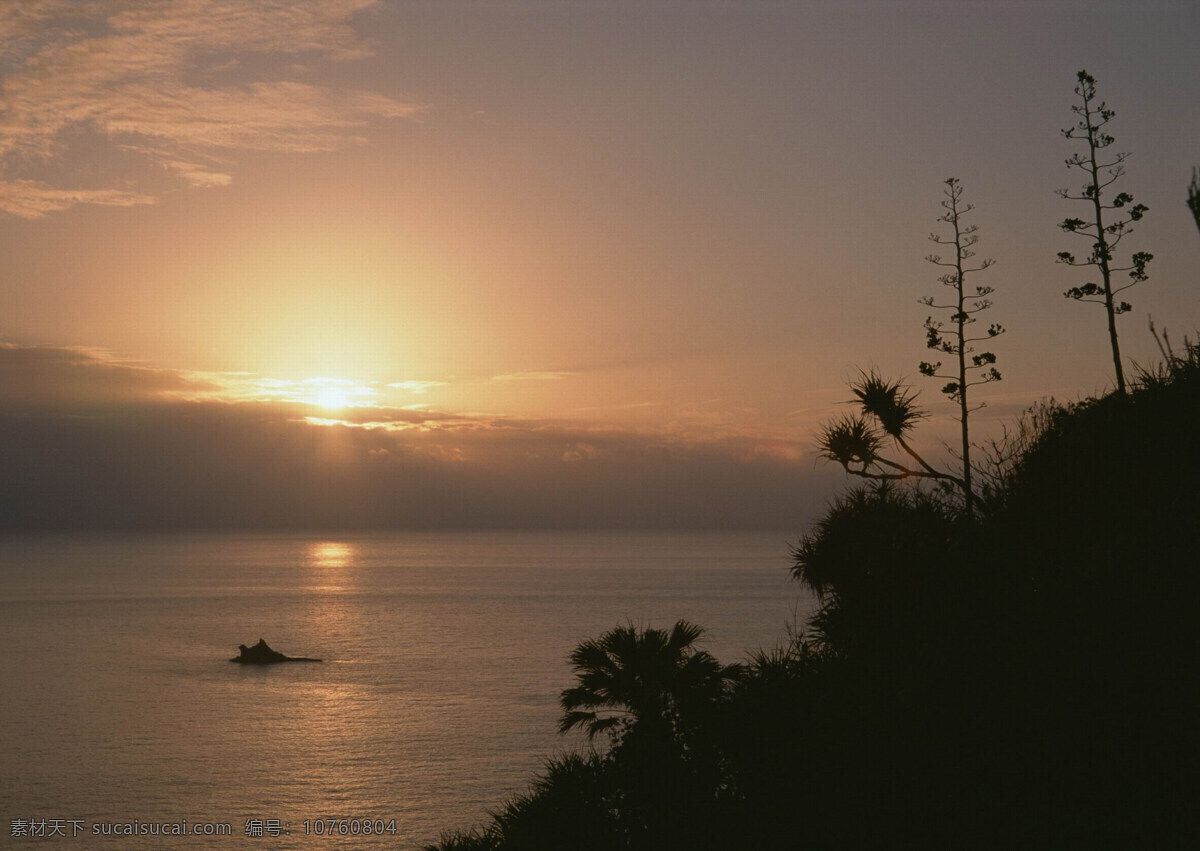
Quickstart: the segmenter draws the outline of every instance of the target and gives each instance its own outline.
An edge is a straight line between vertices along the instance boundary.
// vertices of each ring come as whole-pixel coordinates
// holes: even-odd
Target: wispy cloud
[[[370,56],[370,49],[352,26],[351,16],[374,4],[374,0],[100,0],[91,2],[29,0],[0,9],[2,96],[0,103],[0,209],[30,219],[79,203],[123,205],[148,202],[152,197],[121,186],[72,188],[28,179],[34,169],[68,156],[67,136],[91,133],[93,145],[116,145],[194,187],[224,186],[233,180],[232,152],[248,150],[302,152],[335,151],[359,140],[371,120],[413,116],[422,107],[374,92],[298,80],[314,62],[348,62]],[[279,62],[242,63],[245,56],[276,58]],[[61,173],[71,174],[70,163],[59,163]]]
[[[408,380],[398,382],[388,383],[388,387],[400,389],[415,394],[425,394],[430,388],[442,386],[447,386],[449,382],[434,380]]]
[[[120,189],[59,189],[39,181],[18,179],[10,181],[0,181],[0,209],[22,218],[33,219],[80,204],[125,207],[154,203],[152,196]]]
[[[585,406],[571,409],[571,413],[577,413],[603,411],[626,411],[649,408],[663,407],[666,403],[660,402],[641,401],[628,403],[598,406]]]
[[[566,378],[574,374],[572,371],[519,371],[515,372],[493,376],[491,380],[496,381],[550,380],[558,380]]]

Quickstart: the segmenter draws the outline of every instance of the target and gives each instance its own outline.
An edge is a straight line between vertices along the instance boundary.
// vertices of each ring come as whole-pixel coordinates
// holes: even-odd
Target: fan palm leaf
[[[582,727],[590,738],[607,731],[616,739],[637,725],[676,727],[681,711],[686,714],[692,707],[719,699],[724,694],[729,683],[740,675],[740,665],[723,666],[706,651],[696,650],[694,645],[704,634],[703,628],[682,619],[668,631],[652,629],[639,630],[631,625],[616,627],[600,637],[582,642],[570,655],[569,659],[576,676],[576,685],[561,692],[560,704],[564,712],[559,722],[560,733]]]

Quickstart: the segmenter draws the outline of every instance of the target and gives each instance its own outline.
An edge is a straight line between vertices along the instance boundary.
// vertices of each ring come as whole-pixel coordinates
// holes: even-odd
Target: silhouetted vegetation
[[[1197,228],[1200,229],[1200,169],[1193,169],[1193,176],[1188,188],[1188,192],[1187,203],[1197,224]]]
[[[1065,405],[1042,401],[970,458],[968,387],[999,378],[993,353],[972,354],[971,344],[1001,334],[999,325],[975,339],[965,330],[990,303],[988,286],[966,295],[965,277],[991,264],[967,265],[975,239],[957,180],[947,180],[946,216],[953,238],[932,237],[956,251],[941,282],[955,291],[951,304],[924,304],[952,311],[949,328],[928,317],[927,344],[958,361],[945,376],[939,363],[921,363],[922,373],[950,380],[942,390],[960,405],[963,475],[935,468],[912,447],[911,432],[924,416],[911,389],[871,371],[850,383],[857,411],[821,428],[820,453],[865,482],[838,498],[793,549],[792,577],[819,596],[820,608],[785,646],[752,654],[745,665],[724,665],[696,646],[703,629],[682,620],[668,631],[622,626],[581,644],[570,656],[577,684],[562,692],[560,730],[586,729],[590,750],[550,761],[543,775],[480,828],[446,835],[431,851],[462,849],[1004,848],[1193,848],[1200,838],[1194,803],[1200,788],[1200,753],[1193,730],[1200,708],[1200,569],[1200,344],[1185,339],[1182,353],[1150,325],[1164,360],[1125,381],[1114,318],[1131,308],[1114,297],[1145,279],[1150,254],[1136,253],[1128,267],[1112,267],[1113,250],[1147,209],[1122,192],[1103,204],[1102,191],[1122,175],[1125,153],[1101,163],[1113,110],[1095,100],[1095,79],[1080,71],[1078,125],[1063,135],[1086,140],[1089,151],[1067,161],[1090,175],[1078,200],[1090,201],[1095,220],[1067,219],[1061,227],[1094,241],[1088,260],[1062,252],[1061,263],[1098,267],[1103,281],[1071,289],[1066,296],[1105,305],[1117,383],[1114,393]],[[1188,202],[1200,223],[1200,193],[1194,176]],[[1114,286],[1114,272],[1129,272],[1130,284]],[[1105,212],[1116,208],[1126,216],[1106,223]]]
[[[723,666],[707,652],[694,648],[704,629],[681,620],[668,632],[653,629],[639,630],[631,625],[614,628],[597,640],[584,641],[569,656],[579,684],[562,692],[560,701],[564,711],[559,730],[564,733],[576,727],[585,727],[589,740],[606,731],[617,746],[629,737],[646,736],[678,740],[683,746],[694,731],[700,713],[717,701],[741,674],[740,665]]]
[[[941,389],[958,406],[961,440],[961,484],[967,520],[973,517],[975,497],[972,485],[971,444],[969,433],[969,416],[972,410],[967,399],[970,387],[1002,379],[1000,373],[994,366],[997,357],[990,350],[975,354],[974,343],[992,339],[1003,333],[1004,327],[992,323],[983,336],[969,337],[968,326],[977,322],[976,314],[993,306],[989,296],[994,288],[984,285],[975,286],[973,296],[966,293],[966,275],[986,270],[995,263],[990,259],[981,260],[975,267],[970,265],[978,239],[976,225],[966,225],[962,218],[973,209],[973,205],[962,203],[962,187],[956,178],[946,180],[945,200],[940,203],[946,211],[938,220],[949,225],[952,236],[947,238],[936,233],[930,234],[930,240],[940,245],[953,246],[953,259],[946,260],[933,253],[926,258],[929,262],[953,270],[939,277],[939,282],[953,291],[950,304],[937,304],[933,297],[922,298],[921,303],[932,308],[951,311],[949,332],[943,330],[943,323],[930,316],[926,318],[927,347],[955,358],[952,374],[939,372],[943,362],[920,362],[919,371],[926,376],[950,380]]]
[[[839,463],[847,473],[863,478],[883,482],[915,478],[950,482],[962,488],[963,479],[936,469],[917,453],[907,438],[917,422],[926,417],[926,413],[916,406],[916,394],[908,387],[873,372],[861,374],[850,386],[859,407],[858,414],[848,415],[823,426],[818,438],[818,445],[824,458]],[[882,455],[887,437],[908,459],[902,462]]]
[[[786,647],[755,654],[743,668],[728,668],[693,646],[701,630],[682,622],[669,632],[619,627],[570,655],[579,684],[563,693],[563,728],[583,726],[609,738],[598,750],[553,761],[527,794],[512,800],[484,829],[445,836],[439,849],[878,847],[1189,847],[1196,839],[1194,804],[1200,769],[1192,728],[1200,706],[1200,625],[1195,616],[1200,580],[1195,561],[1200,548],[1200,439],[1200,346],[1187,341],[1179,354],[1165,341],[1163,364],[1137,372],[1127,393],[1032,409],[998,446],[979,514],[970,528],[971,561],[956,557],[969,542],[963,506],[938,492],[883,477],[842,495],[794,549],[793,577],[821,596],[821,609]]]
[[[1108,205],[1103,203],[1104,191],[1124,174],[1124,162],[1130,154],[1126,152],[1113,154],[1111,161],[1101,162],[1102,151],[1115,143],[1115,138],[1103,130],[1116,114],[1104,101],[1096,102],[1096,79],[1083,70],[1077,73],[1078,85],[1075,90],[1082,102],[1070,108],[1080,117],[1076,125],[1061,131],[1065,138],[1086,140],[1088,154],[1076,153],[1066,160],[1067,166],[1082,169],[1089,177],[1078,196],[1065,189],[1057,190],[1064,199],[1087,201],[1091,206],[1094,221],[1068,217],[1059,226],[1066,232],[1082,235],[1092,240],[1092,251],[1086,259],[1078,261],[1070,251],[1058,253],[1059,261],[1068,265],[1097,267],[1101,276],[1101,284],[1090,282],[1069,289],[1064,295],[1075,300],[1101,304],[1105,308],[1118,394],[1126,394],[1126,383],[1120,352],[1115,317],[1132,309],[1128,302],[1116,300],[1116,296],[1148,278],[1146,268],[1153,256],[1145,252],[1133,253],[1130,266],[1114,267],[1114,251],[1123,237],[1132,231],[1129,223],[1141,220],[1148,208],[1142,204],[1129,205],[1134,199],[1129,193],[1119,192]],[[1105,211],[1127,208],[1125,217],[1105,222]],[[1131,282],[1117,287],[1113,280],[1113,274],[1128,271]]]

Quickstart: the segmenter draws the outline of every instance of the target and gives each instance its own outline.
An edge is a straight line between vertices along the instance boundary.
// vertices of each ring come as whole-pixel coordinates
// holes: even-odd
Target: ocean
[[[22,834],[39,831],[71,847],[222,848],[234,843],[246,847],[418,848],[446,829],[475,826],[526,785],[548,757],[586,746],[582,736],[557,734],[558,693],[573,683],[566,656],[577,643],[619,624],[666,628],[682,617],[708,628],[702,646],[727,663],[785,640],[787,625],[804,621],[816,603],[787,573],[793,533],[416,533],[339,535],[40,536],[0,538],[0,846],[27,841]],[[324,663],[258,667],[230,664],[238,646],[261,639],[287,655],[321,657]]]

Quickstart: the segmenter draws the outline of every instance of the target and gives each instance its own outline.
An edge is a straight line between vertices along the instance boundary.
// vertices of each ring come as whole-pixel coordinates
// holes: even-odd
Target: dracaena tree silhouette
[[[968,392],[971,387],[1000,380],[1002,374],[995,368],[996,356],[992,351],[975,352],[974,344],[997,337],[1006,329],[994,322],[983,332],[973,336],[969,327],[977,322],[976,315],[992,306],[990,286],[976,285],[972,294],[967,290],[967,275],[987,270],[995,262],[987,258],[972,265],[973,247],[978,241],[977,226],[964,224],[963,218],[974,206],[962,201],[963,190],[958,179],[948,178],[941,205],[946,212],[937,220],[949,225],[950,237],[930,233],[930,241],[953,249],[953,256],[944,260],[940,254],[930,254],[926,258],[931,264],[951,270],[939,277],[938,281],[952,291],[947,304],[937,303],[933,297],[921,298],[921,303],[932,308],[951,311],[948,328],[931,316],[926,317],[927,347],[951,357],[955,361],[944,372],[942,362],[921,362],[918,369],[925,376],[949,380],[941,389],[959,407],[962,471],[960,482],[967,519],[971,520],[974,513],[974,498],[970,453],[969,414],[983,406],[969,407]]]
[[[915,478],[928,478],[963,487],[965,482],[959,477],[933,467],[910,445],[909,436],[916,423],[926,417],[926,413],[916,406],[916,395],[909,387],[884,378],[873,370],[869,373],[861,372],[858,379],[849,383],[860,411],[842,417],[823,426],[818,436],[818,445],[822,456],[840,464],[848,474],[881,482]],[[883,455],[889,437],[897,450],[900,461]]]
[[[1148,208],[1142,204],[1132,204],[1133,196],[1126,192],[1117,193],[1106,205],[1104,192],[1124,174],[1124,162],[1129,156],[1128,151],[1107,156],[1102,152],[1116,141],[1104,128],[1116,114],[1104,101],[1097,102],[1095,78],[1082,69],[1077,75],[1078,84],[1074,90],[1081,100],[1070,108],[1079,118],[1076,125],[1061,131],[1065,138],[1085,141],[1087,153],[1077,152],[1066,160],[1066,166],[1084,171],[1088,179],[1077,196],[1066,189],[1056,190],[1062,198],[1087,202],[1091,208],[1092,220],[1068,217],[1059,225],[1064,231],[1080,235],[1092,240],[1092,250],[1085,259],[1077,259],[1070,251],[1059,252],[1057,260],[1068,265],[1097,267],[1101,283],[1091,282],[1068,289],[1063,295],[1076,300],[1100,304],[1105,308],[1118,394],[1125,396],[1127,391],[1116,326],[1116,316],[1133,309],[1128,302],[1116,299],[1119,294],[1148,279],[1146,268],[1153,256],[1147,252],[1132,253],[1129,266],[1114,266],[1114,251],[1122,239],[1132,231],[1129,223],[1141,220]],[[1113,277],[1122,272],[1128,273],[1129,283],[1122,284]]]

